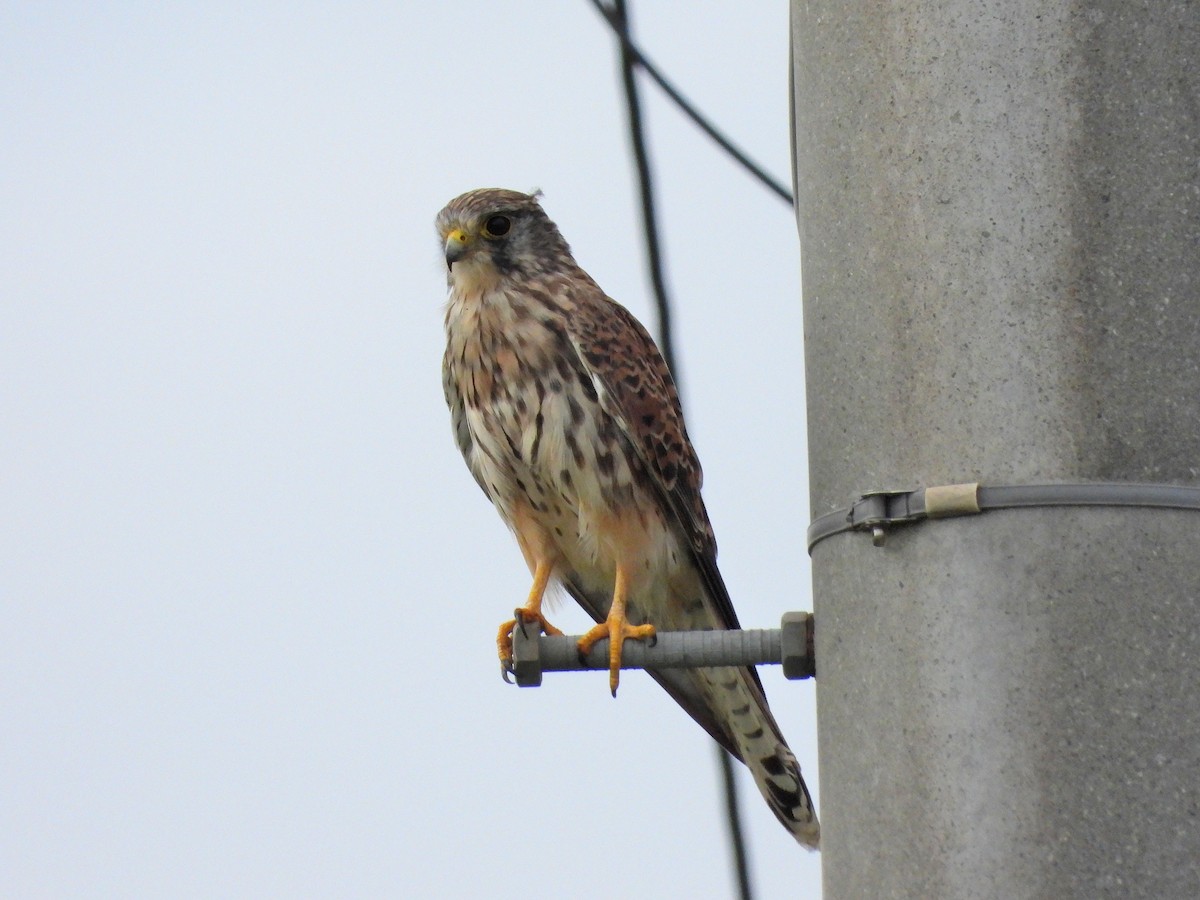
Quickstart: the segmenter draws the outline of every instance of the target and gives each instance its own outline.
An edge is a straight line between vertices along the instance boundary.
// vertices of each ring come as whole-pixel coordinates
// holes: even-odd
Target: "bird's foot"
[[[619,683],[619,675],[623,643],[625,639],[654,639],[656,629],[652,624],[631,625],[623,615],[611,615],[605,622],[594,626],[577,641],[577,649],[582,660],[588,655],[597,641],[606,638],[610,638],[609,653],[609,682],[611,694],[615,697]]]
[[[561,636],[563,632],[548,622],[540,611],[531,607],[522,607],[514,610],[514,618],[506,621],[499,626],[497,637],[497,646],[503,677],[508,682],[508,675],[512,672],[513,638],[514,629],[518,627],[523,629],[536,623],[542,633],[554,636]]]

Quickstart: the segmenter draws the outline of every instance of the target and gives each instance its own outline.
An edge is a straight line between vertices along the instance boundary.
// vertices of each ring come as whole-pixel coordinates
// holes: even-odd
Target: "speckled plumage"
[[[439,214],[436,225],[447,256],[449,289],[443,381],[457,443],[473,475],[515,535],[535,581],[525,612],[536,619],[547,581],[558,581],[599,624],[618,616],[630,638],[661,630],[737,628],[737,618],[716,564],[716,543],[701,496],[702,471],[686,432],[677,392],[665,363],[647,332],[628,311],[610,299],[574,261],[568,246],[533,195],[484,188],[454,198]],[[816,847],[820,830],[799,767],[769,711],[757,674],[752,668],[715,668],[651,673],[716,740],[747,764],[775,814],[803,845]]]

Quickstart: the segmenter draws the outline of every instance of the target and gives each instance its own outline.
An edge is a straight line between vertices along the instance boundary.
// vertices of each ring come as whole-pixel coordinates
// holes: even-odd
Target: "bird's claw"
[[[520,628],[522,636],[526,638],[530,636],[527,627],[536,623],[540,633],[556,636],[561,636],[563,632],[547,621],[540,611],[526,607],[514,609],[514,618],[501,624],[497,633],[497,645],[502,677],[506,683],[514,683],[509,677],[515,674],[513,664],[513,636],[515,629]]]
[[[623,644],[626,639],[636,639],[656,641],[655,628],[652,624],[632,625],[622,616],[610,616],[606,621],[598,624],[581,637],[577,643],[577,650],[581,662],[586,662],[586,658],[597,641],[608,638],[609,642],[609,682],[611,694],[615,698],[619,684],[619,675]]]
[[[518,607],[514,611],[514,628],[519,627],[523,637],[528,638],[528,633],[526,630],[526,626],[529,622],[526,617],[526,610]],[[543,620],[539,615],[539,626]]]

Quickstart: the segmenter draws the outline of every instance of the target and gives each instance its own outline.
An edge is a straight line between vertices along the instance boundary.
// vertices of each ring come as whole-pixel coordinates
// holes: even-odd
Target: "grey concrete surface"
[[[843,506],[865,491],[979,480],[989,484],[1086,481],[1200,483],[1200,4],[950,2],[936,4],[792,3],[797,210],[802,245],[812,515]],[[925,523],[875,548],[862,534],[831,537],[814,551],[823,847],[826,897],[1200,897],[1200,513],[1063,509],[992,512],[974,518]]]

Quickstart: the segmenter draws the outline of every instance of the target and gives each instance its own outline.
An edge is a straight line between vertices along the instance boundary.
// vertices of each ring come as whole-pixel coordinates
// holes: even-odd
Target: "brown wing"
[[[707,595],[718,622],[729,630],[740,626],[727,589],[717,567],[715,537],[701,496],[702,470],[686,431],[678,392],[668,368],[651,336],[633,315],[592,285],[586,296],[573,297],[577,306],[569,318],[569,334],[581,361],[595,383],[602,406],[626,436],[648,470],[666,510],[690,546],[694,562],[707,589]],[[741,758],[737,748],[685,670],[649,671],[652,676],[711,736],[735,757]],[[596,621],[602,621],[606,598],[589,598],[579,586],[568,581],[566,588]],[[753,667],[746,668],[751,680],[767,709],[760,678]]]
[[[632,314],[591,285],[593,293],[574,297],[577,306],[569,320],[569,336],[593,381],[603,407],[622,430],[645,465],[664,504],[692,550],[694,559],[707,587],[719,622],[727,628],[739,628],[737,617],[716,564],[716,542],[701,495],[702,471],[686,431],[679,398],[670,372],[648,332]]]
[[[739,628],[738,620],[716,562],[716,540],[700,493],[703,479],[700,464],[686,432],[679,396],[668,368],[647,330],[625,309],[594,288],[595,293],[583,299],[569,319],[570,336],[581,361],[595,385],[603,407],[628,439],[649,473],[665,510],[682,534],[703,581],[717,621],[727,628]],[[736,758],[742,757],[734,741],[716,718],[697,682],[684,670],[649,670],[649,674],[721,745]],[[566,580],[566,589],[597,622],[603,619],[608,597],[589,597],[580,585]],[[747,670],[760,695],[763,689],[757,673],[752,667]]]

